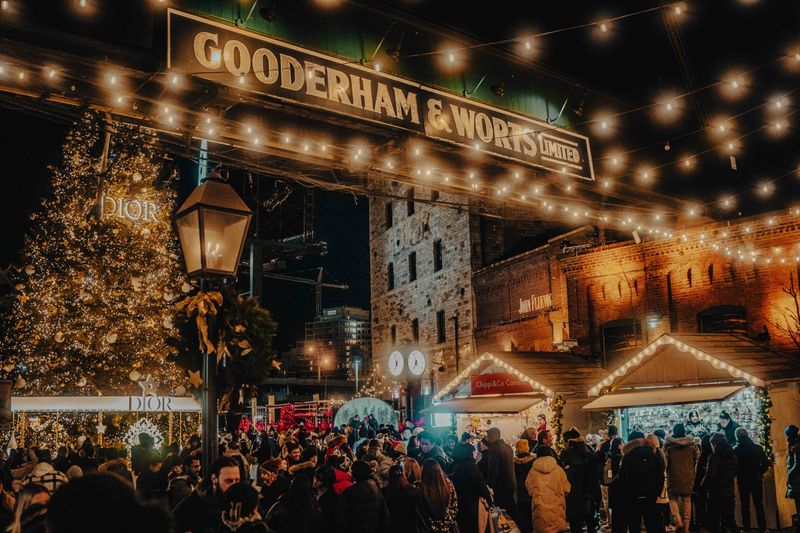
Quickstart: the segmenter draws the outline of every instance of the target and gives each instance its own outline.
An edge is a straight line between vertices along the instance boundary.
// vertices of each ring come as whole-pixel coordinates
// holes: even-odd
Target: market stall
[[[787,424],[796,423],[800,417],[798,386],[800,378],[800,359],[774,351],[743,336],[731,334],[665,334],[630,358],[607,376],[587,389],[594,399],[583,407],[584,411],[612,414],[620,424],[623,435],[635,430],[647,433],[661,428],[669,434],[674,423],[684,423],[689,433],[699,436],[719,429],[719,414],[724,411],[775,459],[774,467],[765,477],[764,500],[769,528],[790,527],[795,505],[784,498],[786,475],[786,443],[782,431]]]
[[[585,392],[591,385],[606,376],[607,372],[595,364],[575,355],[562,352],[485,352],[444,387],[433,395],[433,404],[424,411],[431,414],[435,426],[455,426],[457,431],[472,430],[479,433],[493,426],[499,427],[503,436],[517,436],[527,427],[540,427],[539,415],[546,415],[547,427],[560,435],[563,428],[575,425],[582,433],[597,431],[606,420],[581,410],[582,405],[587,401]]]
[[[11,398],[12,421],[4,430],[3,442],[8,442],[12,435],[20,446],[39,446],[54,450],[61,445],[75,445],[79,436],[88,437],[96,444],[111,447],[130,447],[138,443],[138,434],[149,433],[156,444],[169,444],[174,441],[183,442],[186,437],[198,431],[200,406],[194,398],[151,396],[116,396],[44,397],[24,396]]]

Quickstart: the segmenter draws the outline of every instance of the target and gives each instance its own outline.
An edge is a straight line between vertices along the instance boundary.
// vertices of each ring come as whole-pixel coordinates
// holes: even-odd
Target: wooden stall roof
[[[671,337],[704,353],[709,354],[765,381],[773,381],[783,379],[800,378],[800,358],[772,350],[742,335],[719,333],[698,333],[696,334],[670,334]]]
[[[687,333],[683,334],[664,334],[598,382],[588,388],[590,397],[600,394],[605,390],[633,389],[654,386],[723,383],[747,383],[760,386],[779,380],[800,378],[800,358],[772,350],[742,335],[723,333]]]
[[[498,352],[492,351],[491,354],[528,376],[542,383],[558,394],[585,393],[594,384],[608,375],[608,371],[597,364],[567,352]]]

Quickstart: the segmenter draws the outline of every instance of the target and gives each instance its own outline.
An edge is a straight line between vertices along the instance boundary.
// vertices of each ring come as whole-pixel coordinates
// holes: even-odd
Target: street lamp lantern
[[[176,213],[175,222],[182,249],[188,276],[206,278],[235,276],[244,246],[252,212],[229,184],[222,180],[218,174],[212,173],[204,182],[193,191]]]
[[[222,180],[218,173],[213,173],[193,191],[177,212],[174,220],[181,246],[188,275],[205,279],[235,277],[246,239],[252,212],[229,184]],[[202,416],[203,476],[209,475],[210,467],[217,455],[218,447],[217,439],[218,427],[215,383],[216,379],[216,359],[213,353],[204,353],[202,362],[203,382],[201,392]],[[215,329],[212,324],[207,324],[210,330]]]

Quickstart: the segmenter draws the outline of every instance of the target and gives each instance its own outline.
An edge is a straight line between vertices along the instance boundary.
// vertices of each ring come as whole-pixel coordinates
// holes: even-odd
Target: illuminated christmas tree
[[[63,164],[52,168],[52,195],[43,200],[40,209],[32,218],[32,230],[25,243],[18,292],[0,346],[1,367],[6,376],[16,380],[14,394],[29,395],[78,394],[82,395],[139,393],[139,386],[129,377],[134,370],[143,377],[151,374],[163,392],[171,392],[184,381],[184,372],[165,360],[170,350],[164,341],[173,328],[174,302],[191,289],[182,275],[171,220],[176,194],[172,187],[176,174],[166,169],[154,132],[115,123],[103,166],[106,128],[100,116],[87,113],[68,134],[63,147]]]

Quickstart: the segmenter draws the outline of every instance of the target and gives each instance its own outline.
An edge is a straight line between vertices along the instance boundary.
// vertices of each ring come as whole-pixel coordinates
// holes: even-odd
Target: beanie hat
[[[402,442],[399,442],[394,446],[393,450],[397,453],[403,455],[407,455],[407,448],[406,444]]]
[[[800,430],[797,425],[791,424],[786,426],[784,432],[788,440],[793,442],[797,440]]]
[[[645,436],[643,432],[639,431],[634,431],[630,433],[629,432],[628,439],[630,441],[638,439],[643,439]]]
[[[522,454],[526,453],[530,453],[529,443],[527,439],[522,438],[522,439],[517,440],[515,446],[516,452]]]
[[[609,437],[614,437],[619,435],[619,429],[614,425],[609,425],[608,428],[607,433]]]
[[[681,423],[678,423],[673,426],[672,435],[673,438],[681,438],[686,436],[685,426]]]
[[[666,434],[665,430],[658,428],[660,429],[656,429],[653,433],[655,436],[662,440],[666,438]]]
[[[563,437],[565,441],[567,441],[577,439],[580,437],[580,432],[573,426],[568,430],[563,433]]]

